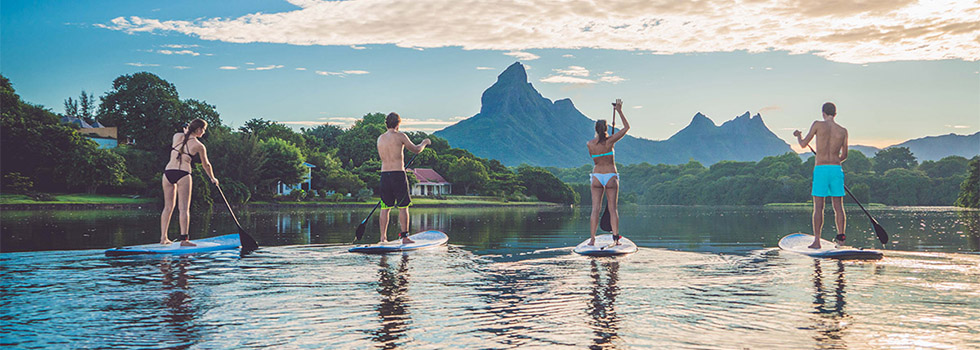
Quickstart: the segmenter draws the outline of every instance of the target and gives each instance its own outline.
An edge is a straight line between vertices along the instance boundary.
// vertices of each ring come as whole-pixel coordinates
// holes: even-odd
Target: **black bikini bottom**
[[[190,175],[190,172],[185,171],[177,169],[168,169],[163,172],[164,175],[171,184],[176,184],[179,180],[185,176]]]

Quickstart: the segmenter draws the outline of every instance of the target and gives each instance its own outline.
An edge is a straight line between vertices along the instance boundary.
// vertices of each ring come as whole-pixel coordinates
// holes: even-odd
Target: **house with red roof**
[[[442,176],[432,169],[426,168],[417,168],[413,169],[406,169],[413,172],[418,182],[412,186],[411,195],[416,196],[438,196],[451,194],[451,183],[447,182]]]

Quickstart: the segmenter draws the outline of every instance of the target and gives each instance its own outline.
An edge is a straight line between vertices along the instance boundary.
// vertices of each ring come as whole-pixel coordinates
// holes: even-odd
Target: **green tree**
[[[220,129],[210,133],[207,145],[209,159],[214,166],[215,176],[222,180],[231,179],[241,183],[253,194],[258,193],[264,179],[263,171],[269,155],[265,148],[261,145],[257,136],[241,133],[233,133]]]
[[[468,158],[458,158],[451,166],[448,174],[447,174],[453,184],[458,186],[462,186],[464,190],[464,194],[469,194],[471,189],[478,189],[487,184],[489,180],[489,176],[486,169],[483,164],[476,160]]]
[[[182,108],[182,115],[180,118],[181,124],[199,118],[205,120],[209,126],[209,133],[218,127],[222,125],[219,113],[216,110],[214,105],[211,105],[205,102],[192,99],[187,99],[183,101]],[[209,135],[205,134],[205,138]]]
[[[78,117],[82,118],[85,122],[91,124],[95,122],[95,117],[94,112],[96,108],[96,101],[94,95],[83,90],[82,89],[78,103]]]
[[[897,168],[906,169],[913,169],[917,164],[916,158],[907,147],[892,147],[876,152],[874,159],[874,171],[879,174],[884,174],[889,170]]]
[[[872,171],[872,163],[870,159],[865,156],[862,152],[855,150],[849,150],[847,159],[842,164],[843,171],[847,174],[858,173],[866,173]]]
[[[924,172],[931,178],[943,178],[965,174],[967,171],[969,160],[960,156],[947,156],[938,161],[925,161],[919,165],[918,169]]]
[[[185,106],[180,100],[175,86],[156,75],[146,72],[140,72],[130,75],[123,75],[113,80],[112,89],[102,99],[97,119],[102,125],[118,127],[119,136],[135,141],[136,148],[158,152],[169,147],[173,133],[180,131],[180,126],[184,122]]]
[[[527,190],[530,195],[536,196],[539,200],[557,203],[572,204],[576,202],[576,194],[570,186],[562,182],[551,173],[543,168],[524,165],[518,166],[518,177],[521,183]]]
[[[335,125],[323,124],[309,129],[301,128],[301,133],[304,137],[309,148],[322,152],[329,152],[338,148],[338,138],[345,132],[342,128]]]
[[[271,190],[273,185],[279,182],[286,184],[295,184],[300,183],[307,170],[303,164],[304,160],[303,154],[293,143],[277,138],[270,139],[261,141],[260,145],[262,149],[266,154],[266,160],[260,169],[262,176],[261,182],[265,188]]]
[[[980,156],[975,156],[970,161],[968,165],[969,171],[967,178],[960,184],[960,193],[955,203],[958,206],[972,208],[980,208]]]
[[[337,154],[338,157],[349,169],[358,167],[370,160],[380,160],[377,151],[377,138],[387,130],[384,123],[385,115],[380,113],[374,113],[366,115],[355,123],[348,131],[338,137],[339,147]]]

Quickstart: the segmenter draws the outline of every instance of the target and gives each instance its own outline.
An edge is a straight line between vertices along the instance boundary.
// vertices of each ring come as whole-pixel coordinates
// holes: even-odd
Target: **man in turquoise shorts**
[[[847,158],[848,148],[848,130],[835,122],[836,112],[836,107],[833,103],[827,102],[822,107],[822,113],[823,121],[814,121],[806,137],[802,137],[802,133],[798,130],[794,131],[800,146],[806,148],[812,139],[816,137],[815,165],[813,173],[812,191],[813,201],[813,214],[812,218],[814,241],[808,248],[821,249],[820,239],[823,222],[825,198],[830,196],[833,207],[838,234],[835,239],[840,246],[846,238],[845,233],[846,217],[843,207],[843,196],[845,196],[844,181],[844,174],[840,164]]]

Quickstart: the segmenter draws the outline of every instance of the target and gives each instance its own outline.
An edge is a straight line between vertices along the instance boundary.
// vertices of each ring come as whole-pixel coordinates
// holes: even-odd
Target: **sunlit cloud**
[[[479,66],[475,68],[478,70],[495,70],[495,68],[491,67],[490,67]]]
[[[358,75],[369,74],[370,72],[362,70],[345,70],[340,72],[324,71],[318,71],[320,70],[314,72],[319,75],[328,76],[334,76],[345,77],[348,75]]]
[[[944,126],[948,128],[959,129],[967,129],[971,127],[970,125],[946,125]]]
[[[565,54],[563,55],[562,56],[562,57],[567,58],[575,58],[575,56],[571,54]]]
[[[773,112],[782,111],[782,107],[778,105],[769,105],[771,106],[766,106],[759,109],[758,112],[759,114],[766,113],[771,111]]]
[[[437,119],[433,118],[425,119],[401,118],[400,130],[405,131],[417,131],[432,132],[454,124],[461,120],[467,118],[458,116],[447,119]],[[319,125],[327,123],[347,128],[352,126],[362,118],[344,117],[327,117],[325,118],[317,118],[317,121],[297,121],[288,123],[299,125]]]
[[[328,1],[292,0],[297,8],[275,12],[256,12],[233,18],[216,17],[191,20],[175,20],[139,17],[118,17],[95,26],[132,34],[174,32],[206,40],[239,43],[273,43],[361,47],[374,44],[390,44],[413,49],[459,47],[465,50],[498,50],[523,61],[540,58],[526,50],[543,49],[601,49],[631,51],[637,54],[668,54],[745,51],[750,53],[773,52],[816,55],[832,61],[858,64],[911,60],[980,60],[980,2],[972,0],[879,0],[820,2],[795,0],[759,1],[704,0],[696,2],[665,0],[642,1],[610,0],[600,2],[504,0],[489,2],[463,2],[451,0],[419,0],[413,1],[371,0]]]
[[[344,70],[343,72],[344,74],[357,75],[369,74],[369,72],[368,71],[360,70]]]
[[[173,68],[181,70],[188,69],[192,67],[184,66],[174,66]]]
[[[564,76],[552,75],[554,76],[549,76],[540,80],[541,82],[550,83],[573,84],[594,84],[597,82],[590,79],[575,77],[568,76]]]
[[[147,63],[137,62],[130,62],[125,64],[127,65],[139,67],[154,67],[161,66],[158,64]]]
[[[251,70],[260,71],[277,69],[285,67],[282,65],[267,65],[269,66],[264,66],[251,68],[247,68],[247,70]]]
[[[350,44],[350,48],[357,50],[363,50],[367,48],[363,46],[351,45]]]
[[[644,107],[640,105],[636,105],[638,106],[634,106],[631,108],[637,109],[641,109]]]
[[[510,51],[512,52],[507,52],[503,54],[505,55],[517,58],[518,60],[525,61],[529,61],[537,59],[541,57],[532,53],[517,51]]]
[[[305,71],[308,69],[301,67],[297,67],[299,68],[295,68],[295,70],[300,71]]]
[[[159,53],[167,55],[185,55],[198,56],[201,54],[190,50],[180,50],[176,51],[170,50],[158,50],[157,53]]]
[[[235,70],[239,69],[239,67],[233,66],[222,66],[218,68],[222,70]]]
[[[617,84],[626,80],[627,79],[617,76],[605,76],[599,78],[599,81],[608,83]]]
[[[589,70],[583,67],[579,66],[570,66],[566,69],[554,69],[554,71],[561,75],[573,76],[582,77],[586,77],[590,75]]]
[[[200,47],[199,45],[193,44],[170,44],[166,45],[162,45],[162,47],[178,49],[195,48]]]

